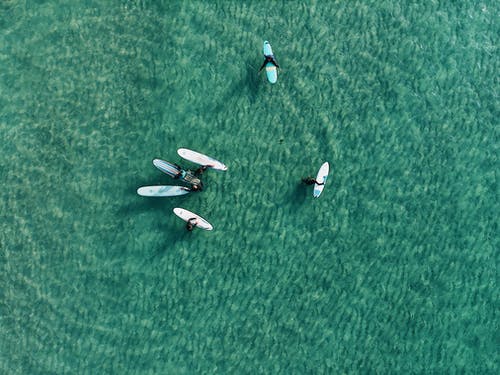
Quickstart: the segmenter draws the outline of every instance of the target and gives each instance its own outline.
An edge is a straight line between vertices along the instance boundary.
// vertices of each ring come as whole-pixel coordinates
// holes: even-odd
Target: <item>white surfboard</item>
[[[183,195],[187,194],[191,191],[187,187],[181,186],[160,185],[156,186],[144,186],[137,189],[137,194],[142,196],[151,197],[167,197]]]
[[[203,166],[208,166],[213,169],[225,171],[227,170],[227,166],[221,162],[215,159],[208,156],[195,151],[184,148],[181,148],[176,151],[181,157],[189,161],[199,164]]]
[[[318,172],[316,179],[317,182],[322,183],[322,185],[315,184],[314,187],[313,196],[317,198],[318,197],[320,196],[324,188],[329,172],[329,164],[330,163],[327,162],[323,163]]]
[[[214,228],[213,227],[210,223],[200,216],[192,212],[182,208],[174,208],[173,211],[178,217],[187,222],[192,218],[196,219],[196,227],[198,227],[207,230],[211,230]]]

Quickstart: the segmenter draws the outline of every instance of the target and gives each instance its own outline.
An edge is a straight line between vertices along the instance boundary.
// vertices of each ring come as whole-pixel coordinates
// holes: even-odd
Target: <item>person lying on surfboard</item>
[[[185,170],[178,167],[182,170],[172,178],[177,179],[181,179],[191,185],[190,190],[193,191],[201,191],[203,188],[203,184],[200,178],[196,177],[197,176],[197,172],[193,172],[189,170]]]
[[[197,224],[197,218],[191,218],[187,221],[186,228],[188,231],[192,231]]]
[[[259,68],[259,73],[266,65],[266,64],[270,62],[271,63],[277,68],[279,68],[279,66],[275,59],[273,55],[265,55],[265,60],[260,69]]]
[[[306,177],[308,178],[303,178],[302,181],[303,182],[307,185],[311,185],[315,184],[320,185],[324,185],[324,182],[322,183],[317,182],[314,178],[310,177]]]
[[[203,190],[203,185],[202,181],[189,171],[189,174],[187,174],[184,176],[183,177],[184,181],[190,184],[191,186],[191,190],[194,191],[199,191]]]

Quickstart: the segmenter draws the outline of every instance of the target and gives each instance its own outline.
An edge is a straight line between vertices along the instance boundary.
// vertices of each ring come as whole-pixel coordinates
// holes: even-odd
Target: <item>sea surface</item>
[[[0,374],[498,374],[499,154],[499,2],[491,0],[434,1],[360,0],[340,1],[234,1],[0,0]],[[204,191],[174,198],[147,198],[136,195],[138,186],[177,183],[151,165],[156,157],[193,169],[197,166],[176,155],[179,147],[197,150],[224,162],[229,170],[204,173]],[[270,41],[280,67],[278,82],[272,86],[260,71],[263,40]],[[196,212],[214,225],[214,231],[186,231],[184,222],[171,213],[175,206]],[[301,178],[315,175],[323,162],[330,162],[330,174],[321,198],[312,198],[312,187],[301,184]]]

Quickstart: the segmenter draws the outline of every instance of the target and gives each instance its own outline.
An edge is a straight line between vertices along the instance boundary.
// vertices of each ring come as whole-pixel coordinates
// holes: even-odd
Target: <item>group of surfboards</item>
[[[202,166],[194,171],[184,169],[179,165],[160,159],[153,159],[154,166],[174,179],[184,183],[186,185],[163,185],[145,186],[137,188],[137,193],[142,196],[151,197],[169,197],[183,195],[194,192],[203,190],[203,184],[200,178],[204,171],[209,168],[214,170],[227,171],[227,166],[215,159],[195,151],[184,148],[177,149],[178,155],[187,160]],[[179,207],[172,209],[175,215],[187,222],[186,226],[188,230],[192,230],[195,226],[207,230],[212,230],[213,226],[206,220],[200,216],[188,210]]]
[[[203,189],[203,184],[201,180],[201,176],[206,169],[211,169],[223,171],[227,170],[226,165],[219,161],[213,158],[195,151],[185,148],[180,148],[176,151],[180,157],[184,159],[200,165],[200,167],[194,171],[184,169],[179,165],[159,159],[153,159],[153,165],[161,171],[173,178],[188,185],[165,185],[145,186],[137,188],[137,193],[142,196],[151,197],[169,197],[183,195]],[[195,227],[201,228],[207,230],[212,230],[213,226],[206,220],[197,214],[183,208],[177,207],[173,209],[174,214],[186,222],[186,229],[191,230]],[[264,40],[263,51],[265,61],[261,67],[261,71],[265,66],[268,81],[273,84],[277,82],[277,70],[279,67],[274,56],[270,43]],[[302,180],[307,184],[314,184],[313,195],[316,198],[320,196],[324,188],[329,172],[329,165],[327,161],[321,165],[315,179],[310,177]]]

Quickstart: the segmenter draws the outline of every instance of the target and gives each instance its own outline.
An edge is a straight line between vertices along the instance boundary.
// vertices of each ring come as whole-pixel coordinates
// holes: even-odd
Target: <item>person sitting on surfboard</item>
[[[192,231],[197,224],[197,218],[191,218],[187,221],[186,228],[188,231]]]
[[[277,68],[279,68],[279,66],[274,57],[274,55],[265,55],[265,60],[264,62],[259,70],[259,73],[266,65],[266,64],[270,62],[271,63]]]
[[[310,177],[306,177],[308,178],[303,178],[302,181],[307,185],[311,185],[315,184],[320,185],[324,185],[324,182],[322,183],[317,182],[314,178]]]

